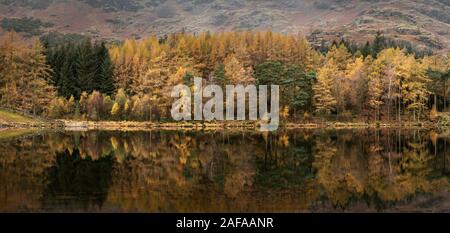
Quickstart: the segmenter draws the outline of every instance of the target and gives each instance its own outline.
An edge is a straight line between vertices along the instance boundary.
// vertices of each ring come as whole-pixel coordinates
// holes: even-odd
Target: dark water
[[[450,136],[445,132],[429,131],[384,129],[380,131],[372,130],[294,130],[265,134],[257,132],[228,131],[211,133],[205,132],[165,132],[161,131],[145,132],[59,132],[43,133],[0,141],[0,212],[345,212],[450,212],[449,184],[450,172]]]

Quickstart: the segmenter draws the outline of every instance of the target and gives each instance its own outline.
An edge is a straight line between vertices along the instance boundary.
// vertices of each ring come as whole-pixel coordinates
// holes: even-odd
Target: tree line
[[[126,40],[120,43],[93,42],[87,39],[59,44],[35,41],[30,47],[14,33],[9,33],[1,38],[0,65],[0,96],[2,105],[30,113],[41,114],[54,118],[129,120],[160,120],[169,119],[172,100],[170,96],[171,87],[181,83],[192,84],[193,77],[202,77],[205,84],[215,84],[223,86],[230,84],[278,84],[283,94],[280,99],[282,117],[291,120],[306,120],[313,116],[378,121],[427,119],[447,110],[448,80],[450,69],[448,56],[422,53],[377,35],[374,41],[359,47],[345,41],[334,43],[324,52],[313,48],[305,37],[297,35],[287,35],[271,32],[244,32],[202,33],[198,34],[176,33],[160,38],[153,36],[139,40]]]
[[[78,100],[84,91],[91,93],[96,90],[108,95],[112,95],[115,89],[112,77],[113,73],[113,65],[110,58],[108,49],[106,47],[105,43],[93,43],[88,39],[84,39],[80,42],[70,42],[59,45],[51,46],[44,42],[46,46],[46,53],[47,62],[52,70],[51,81],[57,89],[59,95],[68,98],[73,95]]]

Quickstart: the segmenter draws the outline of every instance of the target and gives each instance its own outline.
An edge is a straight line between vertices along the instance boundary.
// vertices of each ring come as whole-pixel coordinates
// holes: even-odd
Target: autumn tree
[[[225,74],[228,78],[230,83],[229,84],[237,85],[238,84],[246,85],[254,83],[254,79],[255,80],[252,76],[252,72],[248,69],[246,70],[242,64],[237,58],[235,54],[231,54],[225,59],[224,64],[224,68]]]
[[[450,70],[448,58],[444,56],[440,55],[432,55],[434,56],[423,57],[422,62],[426,67],[427,71],[426,76],[431,80],[428,84],[428,90],[432,93],[433,97],[433,108],[437,111],[444,111],[446,110],[448,91],[448,82],[450,75]]]
[[[318,71],[317,77],[317,81],[313,88],[314,92],[314,101],[316,109],[316,112],[323,114],[329,114],[336,109],[337,102],[333,94],[334,82],[334,78],[338,70],[336,65],[334,63],[332,59],[327,64]]]
[[[381,98],[383,94],[383,75],[382,71],[383,67],[380,60],[376,60],[369,68],[368,75],[368,96],[367,101],[369,106],[373,109],[375,114],[374,119],[379,121],[380,117],[380,109],[383,102]]]
[[[426,64],[419,62],[411,55],[406,58],[408,59],[403,61],[405,68],[409,70],[409,75],[406,76],[404,81],[402,91],[403,101],[405,104],[407,110],[413,111],[413,116],[414,120],[420,121],[420,117],[423,113],[427,106],[426,104],[430,93],[427,89],[427,84],[430,80],[426,75]]]
[[[24,41],[15,32],[9,32],[0,39],[0,67],[0,101],[3,106],[35,114],[43,113],[50,102],[56,95],[53,87],[50,82],[50,76],[51,70],[46,62],[43,48],[39,41],[34,41],[31,47],[26,46]]]

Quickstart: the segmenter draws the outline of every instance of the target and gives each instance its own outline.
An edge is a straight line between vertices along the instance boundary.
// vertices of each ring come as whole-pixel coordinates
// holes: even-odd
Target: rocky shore
[[[127,121],[85,121],[63,120],[58,120],[54,125],[65,130],[74,131],[105,130],[119,130],[134,131],[154,129],[155,130],[210,130],[231,129],[235,129],[258,130],[260,122],[254,121],[220,121],[204,122],[200,121],[184,122],[149,122]],[[326,128],[344,129],[345,128],[439,128],[439,125],[429,122],[415,123],[417,122],[385,123],[369,123],[359,122],[355,123],[345,122],[325,122],[321,123],[285,123],[280,124],[280,129],[303,129]]]
[[[0,123],[0,129],[55,129],[71,131],[107,130],[112,131],[120,130],[127,131],[154,130],[210,130],[233,129],[258,130],[260,122],[256,121],[219,121],[205,122],[201,121],[181,122],[155,122],[123,121],[93,121],[71,120],[54,120],[43,122],[29,122],[25,123],[3,122]],[[280,123],[279,129],[304,129],[327,128],[335,129],[356,128],[441,128],[441,125],[430,122],[424,122],[420,123],[414,122],[375,123],[355,122],[320,122],[316,123]]]

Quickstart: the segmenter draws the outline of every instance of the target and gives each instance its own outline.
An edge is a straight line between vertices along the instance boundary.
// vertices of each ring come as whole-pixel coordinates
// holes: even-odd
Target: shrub
[[[44,27],[50,27],[54,25],[50,23],[45,23],[38,19],[35,19],[31,17],[24,17],[22,18],[4,18],[0,21],[1,23],[1,27],[7,31],[15,30],[13,31],[24,33],[26,37],[30,37],[39,35],[43,34],[41,28]]]

